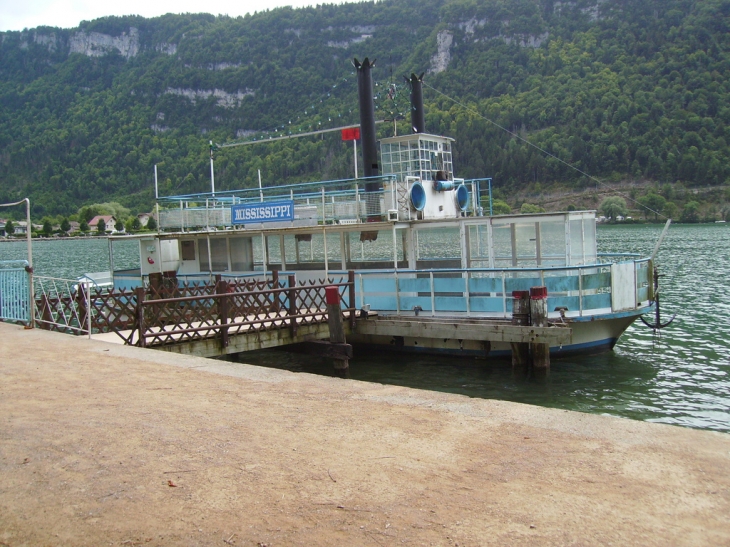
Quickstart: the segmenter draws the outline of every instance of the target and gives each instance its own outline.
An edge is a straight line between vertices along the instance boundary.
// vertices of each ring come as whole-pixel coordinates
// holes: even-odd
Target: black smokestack
[[[361,135],[363,155],[364,173],[364,177],[379,176],[379,171],[377,153],[377,143],[375,129],[374,105],[372,85],[371,68],[375,66],[375,59],[371,63],[367,57],[361,63],[355,58],[352,64],[357,68]]]
[[[411,88],[411,120],[413,133],[425,133],[425,119],[423,103],[423,96],[422,85],[424,72],[419,76],[412,72],[410,79],[407,79]]]
[[[375,66],[375,59],[371,63],[367,57],[360,63],[355,57],[353,64],[357,70],[360,113],[360,122],[364,177],[374,177],[379,176],[379,170],[377,152],[377,143],[375,129],[375,122],[373,92],[371,68]],[[369,220],[378,220],[380,215],[379,195],[366,196],[366,212]],[[382,191],[382,187],[380,182],[365,182],[365,194]]]

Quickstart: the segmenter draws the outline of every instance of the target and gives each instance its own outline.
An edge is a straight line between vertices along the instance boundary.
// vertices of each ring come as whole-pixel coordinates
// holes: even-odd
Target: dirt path
[[[0,323],[0,546],[37,545],[233,545],[237,546],[324,545],[443,545],[730,545],[730,436],[726,435],[501,402],[230,364],[125,347]]]

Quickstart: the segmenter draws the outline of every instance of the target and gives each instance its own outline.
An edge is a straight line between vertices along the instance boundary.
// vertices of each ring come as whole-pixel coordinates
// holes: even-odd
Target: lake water
[[[385,354],[356,354],[350,365],[350,376],[354,379],[526,403],[536,405],[730,432],[730,300],[725,296],[730,265],[730,225],[672,225],[658,255],[657,263],[663,276],[661,280],[662,312],[667,316],[678,314],[674,323],[657,334],[638,321],[625,333],[612,353],[580,358],[553,360],[549,377],[542,381],[514,379],[508,361],[491,362],[450,358]],[[106,239],[33,241],[34,266],[38,275],[74,278],[82,273],[109,270],[109,260]],[[598,231],[599,251],[650,254],[661,231],[662,226],[601,226]],[[319,358],[279,351],[261,351],[240,356],[241,362],[320,374],[332,374],[332,364]],[[133,242],[114,245],[115,267],[122,268],[136,265],[138,250]],[[0,260],[24,259],[26,250],[24,242],[0,243]]]

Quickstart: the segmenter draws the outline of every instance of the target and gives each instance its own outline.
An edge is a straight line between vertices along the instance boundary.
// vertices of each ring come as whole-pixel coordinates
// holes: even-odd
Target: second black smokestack
[[[425,119],[423,103],[423,96],[422,85],[424,72],[419,76],[412,72],[410,79],[407,79],[410,85],[411,91],[411,120],[413,133],[425,133]]]

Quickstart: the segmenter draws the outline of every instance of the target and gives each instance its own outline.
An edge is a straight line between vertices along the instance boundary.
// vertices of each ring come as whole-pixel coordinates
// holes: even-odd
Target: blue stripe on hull
[[[426,355],[430,354],[444,356],[498,359],[508,359],[512,356],[509,350],[490,351],[487,357],[484,351],[476,350],[441,348],[422,346],[399,346],[387,344],[368,344],[354,343],[356,357],[358,352],[358,348],[397,353],[402,353]],[[572,357],[578,355],[588,355],[601,353],[612,350],[618,340],[617,338],[610,338],[587,343],[570,345],[559,348],[551,348],[550,355],[552,359],[558,359]]]

